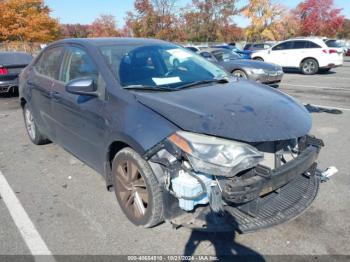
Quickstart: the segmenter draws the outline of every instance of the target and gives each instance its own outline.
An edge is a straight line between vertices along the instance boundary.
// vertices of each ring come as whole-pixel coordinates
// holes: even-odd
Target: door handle
[[[62,98],[61,94],[57,92],[51,92],[51,96],[54,101],[60,101]]]

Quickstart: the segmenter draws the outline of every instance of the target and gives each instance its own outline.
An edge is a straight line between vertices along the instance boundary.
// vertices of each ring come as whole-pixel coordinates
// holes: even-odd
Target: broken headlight
[[[170,142],[182,150],[186,155],[194,170],[200,172],[221,176],[233,176],[244,170],[254,167],[261,161],[263,160],[264,155],[255,148],[247,144],[200,134],[191,133],[182,131],[180,131],[167,138]]]

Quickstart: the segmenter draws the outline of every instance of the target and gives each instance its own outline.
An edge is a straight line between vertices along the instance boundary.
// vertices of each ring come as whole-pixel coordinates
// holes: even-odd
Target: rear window
[[[329,40],[325,42],[328,47],[339,48],[341,47],[340,43],[336,40]]]
[[[59,47],[55,47],[45,51],[44,52],[36,63],[35,67],[37,71],[41,74],[46,76],[50,78],[58,80],[58,75],[60,67],[61,56],[62,54],[63,48]]]
[[[30,54],[24,53],[20,53],[2,52],[4,53],[0,53],[0,65],[27,65],[31,62],[33,58]]]

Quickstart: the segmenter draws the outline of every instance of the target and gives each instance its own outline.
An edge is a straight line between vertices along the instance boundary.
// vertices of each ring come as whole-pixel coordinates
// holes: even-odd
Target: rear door
[[[55,122],[55,128],[58,143],[80,159],[99,171],[103,171],[103,162],[104,158],[103,147],[103,141],[105,129],[105,121],[103,115],[105,101],[103,96],[97,97],[82,95],[77,95],[69,93],[65,90],[65,85],[70,81],[85,77],[93,77],[95,83],[100,93],[104,93],[105,87],[105,82],[96,65],[88,53],[83,47],[77,46],[67,46],[65,54],[62,63],[62,67],[60,75],[60,79],[53,84],[52,104],[51,104],[53,115]]]
[[[63,46],[55,46],[44,51],[39,58],[29,73],[26,84],[30,91],[31,97],[30,103],[35,118],[43,133],[44,133],[52,140],[56,139],[55,138],[54,130],[52,126],[51,98],[52,86],[54,81],[57,81],[59,74],[61,61],[63,53]]]
[[[289,67],[290,65],[290,60],[293,59],[292,54],[293,50],[291,49],[292,47],[292,42],[290,41],[286,41],[275,46],[269,50],[268,49],[268,54],[266,57],[265,61],[277,64],[283,67]]]

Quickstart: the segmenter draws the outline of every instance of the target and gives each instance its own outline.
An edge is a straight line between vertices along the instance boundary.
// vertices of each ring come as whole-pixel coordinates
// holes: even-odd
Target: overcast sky
[[[88,24],[101,14],[110,14],[116,17],[119,27],[124,26],[124,20],[127,11],[133,10],[133,6],[134,0],[46,0],[47,5],[52,9],[52,17],[59,18],[61,23],[75,23]],[[334,0],[336,6],[343,9],[343,15],[350,19],[350,0]],[[296,6],[301,1],[295,0],[281,0],[280,2],[292,8]],[[236,17],[235,22],[240,26],[246,27],[249,21],[243,17]],[[178,0],[178,6],[180,7],[185,6],[193,1],[189,0]],[[248,1],[246,0],[241,0],[238,5],[242,5]]]

